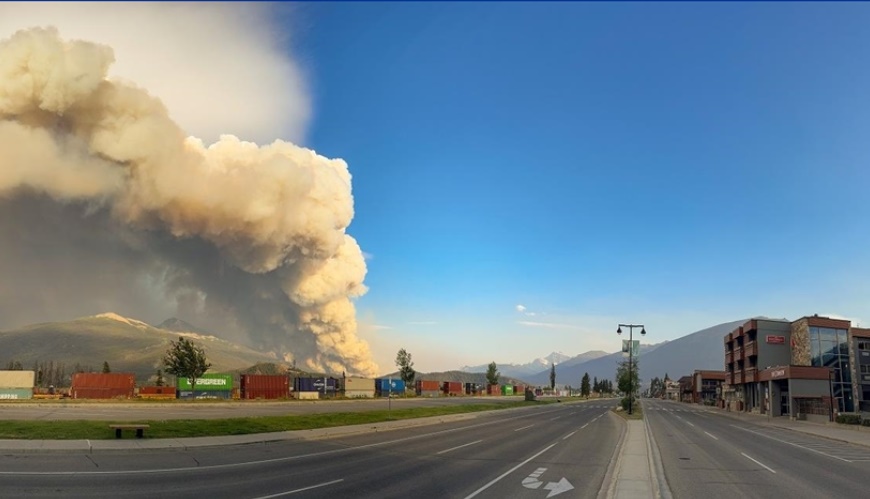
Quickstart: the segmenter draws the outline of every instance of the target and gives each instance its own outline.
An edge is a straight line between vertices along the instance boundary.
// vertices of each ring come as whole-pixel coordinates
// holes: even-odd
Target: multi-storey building
[[[797,417],[831,417],[833,412],[851,412],[859,409],[859,401],[870,400],[870,330],[852,327],[850,321],[813,315],[793,321],[754,318],[725,336],[726,395],[730,409]]]
[[[692,392],[692,401],[697,404],[712,405],[718,405],[719,400],[721,400],[722,388],[722,383],[726,380],[728,373],[724,371],[695,370],[693,375]]]

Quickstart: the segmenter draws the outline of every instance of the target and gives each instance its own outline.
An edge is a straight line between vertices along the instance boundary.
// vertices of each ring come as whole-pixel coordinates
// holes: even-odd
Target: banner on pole
[[[631,342],[631,356],[638,356],[639,352],[640,340],[622,340],[622,353],[629,353],[629,345]]]

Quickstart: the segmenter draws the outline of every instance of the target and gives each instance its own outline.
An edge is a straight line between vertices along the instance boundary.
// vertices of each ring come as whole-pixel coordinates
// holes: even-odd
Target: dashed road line
[[[766,469],[772,473],[776,474],[776,471],[753,458],[744,453],[741,452],[741,456],[742,455],[747,458]]]
[[[439,455],[442,454],[465,447],[476,444],[482,442],[482,440],[479,440],[472,442],[461,445],[448,449],[443,450],[435,453]]]

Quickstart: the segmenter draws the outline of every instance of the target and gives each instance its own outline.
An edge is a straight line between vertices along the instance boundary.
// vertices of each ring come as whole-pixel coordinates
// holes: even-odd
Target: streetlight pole
[[[646,333],[644,325],[626,324],[618,324],[617,334],[621,334],[623,326],[629,328],[629,345],[628,349],[629,357],[629,368],[628,372],[629,380],[629,400],[628,415],[632,414],[634,390],[633,367],[632,357],[633,355],[633,328],[641,328],[641,335],[645,335]]]

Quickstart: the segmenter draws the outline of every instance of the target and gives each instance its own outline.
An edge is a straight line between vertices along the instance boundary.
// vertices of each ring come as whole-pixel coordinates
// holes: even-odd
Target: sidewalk
[[[727,411],[719,408],[709,408],[710,412],[714,412],[738,420],[747,421],[755,424],[785,429],[813,435],[833,440],[870,447],[870,427],[863,427],[859,425],[846,425],[829,422],[798,421],[783,417],[771,417],[759,414]]]

